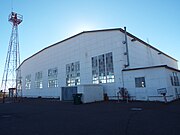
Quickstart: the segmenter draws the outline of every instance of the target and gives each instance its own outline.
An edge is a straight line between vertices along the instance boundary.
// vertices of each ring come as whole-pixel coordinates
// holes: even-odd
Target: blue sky
[[[12,26],[8,21],[8,16],[12,10],[18,13],[23,15],[23,22],[19,26],[19,40],[20,44],[21,62],[25,59],[43,48],[83,31],[90,30],[114,28],[122,28],[125,26],[127,27],[127,31],[145,41],[148,39],[150,44],[180,61],[180,0],[0,0],[0,80],[2,76],[10,38]]]

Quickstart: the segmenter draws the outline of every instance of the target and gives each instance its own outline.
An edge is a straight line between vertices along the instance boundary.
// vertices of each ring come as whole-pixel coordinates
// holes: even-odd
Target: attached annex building
[[[58,98],[63,99],[64,94],[73,94],[70,91],[65,93],[62,92],[62,88],[73,86],[91,84],[99,84],[103,86],[103,91],[107,94],[110,99],[118,99],[119,88],[126,88],[131,97],[135,100],[142,100],[155,101],[153,100],[164,101],[163,97],[159,91],[165,91],[167,100],[171,101],[179,98],[180,90],[180,81],[179,83],[180,72],[178,69],[177,60],[159,50],[124,30],[120,28],[115,29],[110,29],[90,31],[86,31],[54,44],[43,49],[23,61],[20,66],[22,81],[22,97],[35,97]]]

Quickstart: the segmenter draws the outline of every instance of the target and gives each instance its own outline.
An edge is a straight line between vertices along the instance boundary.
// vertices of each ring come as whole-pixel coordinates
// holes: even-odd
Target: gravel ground
[[[12,102],[0,103],[0,135],[180,135],[180,101],[176,101],[166,104],[158,102],[131,102],[127,103],[122,101],[118,102],[116,101],[100,102],[88,104],[75,105],[71,102],[61,102],[56,100],[38,99],[24,99],[19,102]]]

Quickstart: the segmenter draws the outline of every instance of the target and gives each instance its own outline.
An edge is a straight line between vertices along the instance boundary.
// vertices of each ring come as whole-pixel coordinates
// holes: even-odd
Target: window
[[[180,86],[180,84],[178,76],[176,72],[174,72],[173,72],[171,77],[170,75],[170,78],[172,86]]]
[[[106,79],[105,66],[105,58],[103,57],[105,57],[104,53],[103,55],[99,55],[98,57],[99,67],[99,83],[106,83]]]
[[[42,72],[37,72],[35,75],[35,88],[37,88],[42,89],[43,87],[42,74]]]
[[[49,88],[53,88],[58,87],[58,69],[56,68],[51,68],[53,69],[49,69],[48,72],[48,86]]]
[[[17,91],[21,91],[22,89],[22,77],[17,77]]]
[[[106,56],[106,69],[107,79],[107,83],[115,82],[114,81],[114,75],[113,62],[112,51],[111,53],[107,53]]]
[[[103,83],[110,83],[114,82],[114,74],[113,63],[113,59],[112,52],[104,54],[98,56],[92,57],[92,80],[94,84]]]
[[[53,80],[48,80],[48,86],[49,88],[58,87],[58,80],[56,79],[51,79]]]
[[[66,86],[73,86],[81,84],[80,83],[80,63],[78,60],[77,62],[71,63],[66,65]]]
[[[98,80],[99,76],[98,73],[99,75],[98,70],[98,57],[96,56],[97,57],[92,57],[92,74],[93,82],[94,84],[98,84],[99,82],[99,78]]]
[[[173,76],[170,76],[170,78],[172,86],[174,85]]]
[[[135,86],[138,87],[143,87],[141,88],[146,87],[145,81],[145,77],[137,77],[139,78],[135,78]]]
[[[25,89],[31,89],[31,75],[27,75],[25,78]]]
[[[17,69],[16,74],[17,72],[16,76],[17,78],[16,82],[17,80],[17,90],[18,92],[22,90],[22,79],[20,69]]]

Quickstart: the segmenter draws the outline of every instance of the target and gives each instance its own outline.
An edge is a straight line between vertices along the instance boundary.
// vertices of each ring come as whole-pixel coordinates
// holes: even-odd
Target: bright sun
[[[80,23],[74,26],[76,27],[72,28],[74,29],[73,32],[73,34],[77,34],[84,31],[90,31],[95,29],[96,28],[95,25],[88,23],[81,23],[83,22]]]

